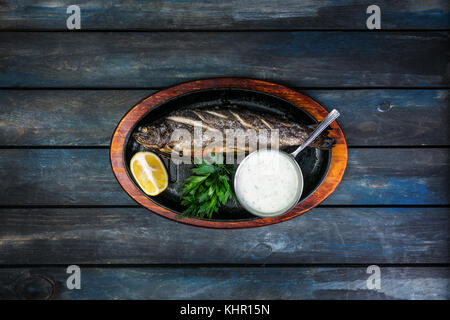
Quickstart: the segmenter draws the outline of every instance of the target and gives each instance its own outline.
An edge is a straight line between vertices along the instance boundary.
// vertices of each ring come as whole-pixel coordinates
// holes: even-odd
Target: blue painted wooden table
[[[286,1],[282,4],[271,1],[151,1],[78,1],[81,12],[81,30],[67,31],[66,10],[72,1],[59,1],[57,7],[45,1],[4,1],[0,2],[0,214],[0,298],[75,299],[332,299],[450,299],[449,234],[449,60],[449,11],[447,1],[380,1],[382,30],[370,31],[366,29],[367,1]],[[111,171],[108,155],[110,138],[119,120],[133,105],[158,90],[184,81],[221,76],[251,77],[280,83],[305,93],[329,109],[336,107],[343,113],[339,120],[349,145],[348,169],[336,191],[322,205],[295,219],[265,227],[237,230],[213,230],[183,225],[161,218],[138,206],[122,191]],[[73,264],[80,266],[82,289],[68,290],[66,267]],[[369,264],[381,267],[381,288],[371,288],[367,284]]]

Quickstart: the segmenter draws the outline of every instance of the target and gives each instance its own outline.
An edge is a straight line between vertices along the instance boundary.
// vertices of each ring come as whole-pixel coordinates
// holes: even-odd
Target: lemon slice
[[[161,160],[155,153],[149,152],[137,152],[132,158],[130,162],[130,166],[132,174],[135,180],[141,188],[147,195],[154,196],[159,194],[167,188],[168,184],[168,175],[165,166]]]

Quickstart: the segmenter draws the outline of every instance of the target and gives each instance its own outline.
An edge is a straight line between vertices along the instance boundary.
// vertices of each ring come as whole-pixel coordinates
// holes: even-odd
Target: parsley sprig
[[[181,186],[183,196],[181,204],[187,208],[183,211],[183,216],[198,218],[206,217],[211,218],[213,214],[218,212],[220,206],[225,204],[229,199],[236,202],[235,196],[231,188],[230,183],[231,175],[235,172],[232,165],[223,164],[223,158],[211,154],[208,161],[201,159],[199,163],[191,170],[194,174],[187,178]]]

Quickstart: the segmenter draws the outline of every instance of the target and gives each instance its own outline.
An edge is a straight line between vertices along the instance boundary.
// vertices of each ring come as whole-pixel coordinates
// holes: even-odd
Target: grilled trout
[[[139,127],[133,136],[138,143],[146,148],[165,154],[176,152],[181,155],[186,154],[193,156],[200,156],[210,146],[208,152],[235,153],[242,152],[246,153],[256,149],[255,140],[258,146],[277,147],[281,149],[292,146],[297,146],[304,142],[316,126],[303,125],[290,120],[286,117],[268,113],[259,113],[232,106],[226,107],[217,107],[202,109],[181,109],[171,113],[165,117],[143,126]],[[334,140],[327,137],[327,132],[325,131],[309,145],[314,148],[327,149],[332,147]],[[226,140],[232,135],[233,142],[231,146]],[[244,142],[239,145],[239,141]],[[222,140],[218,138],[223,136]]]

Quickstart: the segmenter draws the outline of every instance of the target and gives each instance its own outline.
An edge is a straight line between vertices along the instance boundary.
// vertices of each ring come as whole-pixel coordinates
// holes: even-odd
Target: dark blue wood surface
[[[129,267],[103,268],[83,267],[81,290],[65,290],[67,274],[64,266],[50,268],[46,267],[28,268],[21,270],[10,268],[0,269],[0,282],[5,283],[0,289],[0,298],[37,299],[140,299],[144,297],[150,299],[242,299],[251,300],[280,299],[284,300],[307,299],[361,299],[449,299],[449,267],[432,267],[428,268],[416,267],[381,267],[382,283],[383,290],[367,290],[366,282],[369,276],[366,266],[350,267],[247,267]]]
[[[108,149],[1,149],[0,158],[0,165],[3,169],[0,173],[0,179],[5,182],[0,185],[0,205],[8,206],[29,205],[88,205],[132,205],[136,204],[121,188],[115,179],[111,169]],[[449,196],[448,183],[450,155],[447,148],[402,148],[398,149],[386,148],[369,149],[365,148],[351,148],[349,152],[348,165],[342,181],[335,192],[323,202],[328,205],[449,205]]]
[[[382,31],[366,31],[367,2],[358,0],[334,1],[240,1],[222,2],[186,1],[80,1],[82,32],[66,32],[66,8],[73,2],[17,1],[0,1],[0,210],[0,299],[17,298],[60,299],[253,299],[450,299],[449,236],[449,88],[449,10],[447,1],[378,1],[382,14]],[[109,142],[115,126],[128,109],[157,90],[189,80],[220,76],[240,76],[275,81],[306,93],[329,110],[336,107],[343,115],[338,119],[349,145],[348,167],[340,185],[324,203],[300,217],[272,226],[239,230],[212,230],[179,224],[154,215],[140,207],[125,194],[113,177],[108,158]],[[72,263],[82,267],[82,290],[67,290],[65,268]],[[366,288],[366,267],[378,263],[382,269],[380,291]]]
[[[380,0],[373,2],[358,0],[330,1],[302,0],[287,0],[279,2],[269,0],[209,1],[194,0],[190,1],[164,0],[154,0],[150,2],[135,0],[128,1],[114,0],[106,1],[80,0],[75,3],[70,0],[58,1],[56,6],[53,2],[30,0],[3,0],[0,7],[3,13],[0,17],[0,30],[65,30],[66,7],[73,4],[79,5],[82,13],[82,30],[122,30],[126,29],[139,30],[178,30],[182,29],[201,30],[253,30],[276,29],[280,30],[301,29],[366,29],[367,8],[374,3],[380,7],[382,14],[382,29],[449,29],[449,10],[448,1],[442,0],[427,1],[407,0],[398,1]]]
[[[450,79],[450,72],[448,68],[449,35],[445,32],[321,32],[302,31],[298,32],[100,32],[4,32],[0,33],[0,71],[0,87],[112,88],[159,88],[186,81],[204,78],[230,76],[256,78],[278,82],[289,86],[298,87],[448,87]]]
[[[47,146],[64,147],[68,146],[99,147],[108,147],[112,133],[118,122],[129,109],[143,99],[156,91],[154,90],[0,90],[0,111],[6,119],[0,123],[0,146]],[[329,109],[334,107],[339,108],[341,115],[338,121],[344,131],[347,143],[350,147],[361,146],[391,147],[396,146],[448,146],[450,139],[449,129],[441,123],[449,115],[449,99],[448,90],[422,89],[406,90],[400,89],[330,90],[324,89],[318,90],[302,89],[297,89],[308,95]],[[76,135],[72,134],[76,130]],[[25,121],[28,125],[24,126]]]
[[[448,245],[448,231],[449,225],[447,208],[427,208],[419,207],[397,208],[319,207],[298,218],[270,226],[248,229],[222,230],[199,228],[173,222],[140,208],[43,208],[0,209],[3,249],[0,253],[0,263],[5,264],[111,264],[223,264],[280,264],[284,266],[294,264],[362,264],[367,263],[400,264],[447,263],[449,258]]]

